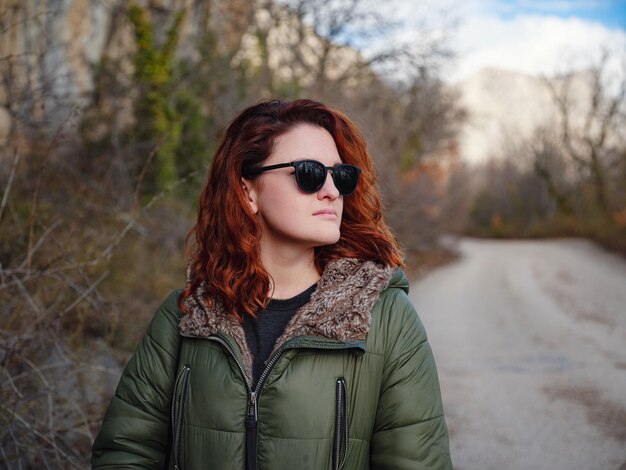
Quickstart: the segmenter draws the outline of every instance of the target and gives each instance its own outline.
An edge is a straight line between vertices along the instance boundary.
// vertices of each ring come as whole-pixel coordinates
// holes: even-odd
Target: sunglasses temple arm
[[[255,168],[244,168],[242,171],[242,176],[245,177],[253,176],[257,175],[262,172],[276,169],[289,167],[294,165],[291,163],[283,163],[281,164],[277,164],[263,167]]]

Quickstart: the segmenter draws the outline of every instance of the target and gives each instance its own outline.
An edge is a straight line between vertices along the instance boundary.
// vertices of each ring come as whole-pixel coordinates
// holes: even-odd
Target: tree
[[[181,9],[174,17],[172,24],[166,33],[164,43],[159,46],[155,41],[154,27],[144,9],[137,4],[132,3],[128,8],[128,17],[133,27],[137,48],[134,56],[135,78],[141,94],[135,103],[135,140],[153,148],[153,152],[144,152],[150,156],[154,155],[153,170],[149,173],[152,177],[147,179],[152,194],[170,184],[177,179],[176,162],[176,152],[181,136],[181,119],[171,101],[174,59],[182,22],[185,16],[185,10]],[[144,164],[144,168],[139,176],[143,178],[143,172],[149,169],[151,163],[148,159]]]
[[[606,48],[602,53],[600,59],[582,74],[570,73],[557,79],[545,79],[544,82],[550,91],[559,113],[560,123],[559,140],[565,156],[576,170],[580,184],[589,188],[596,208],[603,216],[608,217],[615,208],[616,201],[612,198],[611,190],[616,174],[625,163],[623,150],[626,144],[626,59],[622,59],[622,75],[612,89],[609,66],[610,52]],[[539,175],[543,177],[550,187],[555,176],[538,158],[536,166]]]

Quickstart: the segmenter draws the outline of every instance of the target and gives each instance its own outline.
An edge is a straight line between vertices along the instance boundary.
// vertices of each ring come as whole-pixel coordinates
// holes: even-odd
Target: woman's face
[[[336,243],[339,239],[343,205],[343,200],[334,184],[331,174],[328,174],[324,185],[318,192],[311,194],[302,192],[297,185],[293,166],[263,172],[253,179],[244,179],[251,208],[256,213],[262,228],[262,248],[281,249],[287,248],[306,249]],[[308,124],[301,124],[276,139],[273,153],[262,163],[265,166],[305,159],[317,160],[327,166],[333,166],[341,162],[335,143],[329,132],[320,127]]]

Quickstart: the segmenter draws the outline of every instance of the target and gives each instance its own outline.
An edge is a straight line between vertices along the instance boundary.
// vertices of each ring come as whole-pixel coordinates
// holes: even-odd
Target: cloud
[[[524,72],[532,75],[561,73],[568,70],[584,67],[597,60],[603,47],[614,48],[617,57],[621,48],[622,54],[626,45],[626,31],[608,28],[600,24],[575,17],[563,18],[556,16],[536,14],[523,14],[504,19],[496,13],[476,12],[467,16],[460,26],[453,41],[455,49],[459,55],[456,71],[452,75],[452,81],[463,79],[484,67],[495,67]]]
[[[432,51],[451,49],[458,55],[454,64],[441,62],[444,81],[455,82],[465,79],[482,68],[493,67],[536,75],[541,74],[550,75],[587,67],[598,61],[602,48],[612,49],[614,58],[611,67],[616,70],[620,67],[619,57],[626,57],[626,30],[612,28],[590,18],[601,13],[615,12],[616,0],[389,0],[383,12],[396,26],[390,34],[383,35],[363,45],[362,52],[370,57],[392,45],[405,44],[426,58]],[[402,79],[407,64],[394,63],[386,75]]]

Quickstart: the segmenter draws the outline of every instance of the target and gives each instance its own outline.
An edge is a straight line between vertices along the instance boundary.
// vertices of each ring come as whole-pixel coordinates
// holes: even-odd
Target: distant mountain
[[[455,86],[459,93],[461,102],[468,114],[467,122],[463,125],[459,138],[460,156],[466,161],[472,163],[481,162],[493,156],[499,156],[506,148],[532,136],[536,126],[557,120],[556,110],[548,88],[540,77],[536,77],[516,72],[485,67],[469,78]]]

